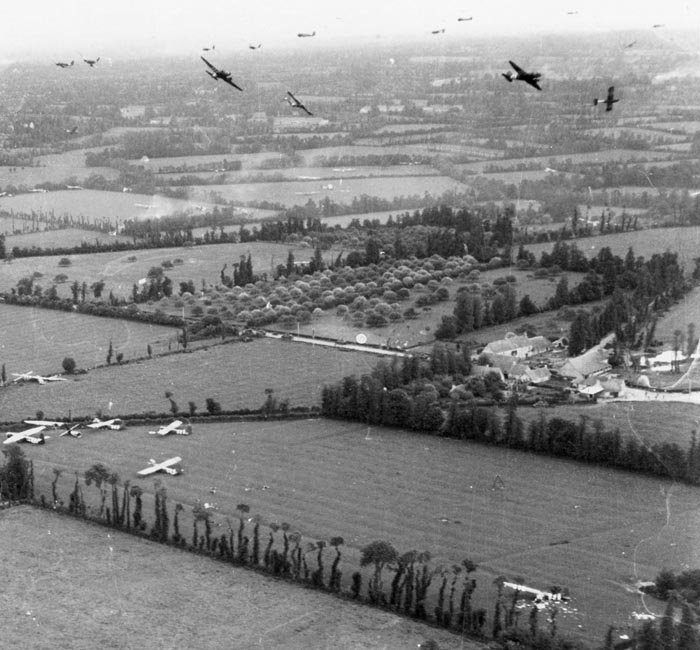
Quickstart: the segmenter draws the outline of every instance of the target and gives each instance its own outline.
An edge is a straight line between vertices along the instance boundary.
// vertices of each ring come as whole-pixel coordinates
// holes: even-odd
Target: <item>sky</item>
[[[0,22],[0,60],[38,59],[46,55],[65,58],[131,53],[135,56],[177,53],[214,45],[220,50],[233,50],[260,43],[266,48],[309,46],[309,39],[298,39],[296,33],[317,31],[312,47],[353,39],[429,38],[431,30],[446,29],[445,34],[459,37],[635,29],[652,29],[653,24],[663,24],[662,29],[690,28],[700,32],[700,8],[695,0],[668,0],[653,2],[642,0],[532,0],[528,2],[511,0],[436,0],[432,2],[396,0],[254,0],[246,3],[227,0],[115,0],[110,3],[100,0],[9,0]],[[457,22],[460,17],[473,20]]]

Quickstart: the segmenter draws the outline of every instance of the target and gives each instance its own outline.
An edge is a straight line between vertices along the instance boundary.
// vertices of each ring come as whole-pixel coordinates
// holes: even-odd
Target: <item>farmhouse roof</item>
[[[484,376],[493,373],[497,375],[501,381],[504,381],[505,379],[504,375],[501,369],[497,367],[477,365],[472,365],[471,374],[478,376]]]
[[[527,336],[512,336],[506,338],[490,342],[485,347],[483,351],[484,354],[492,354],[497,355],[505,353],[510,353],[519,349],[528,348],[529,346]]]
[[[601,348],[597,346],[577,357],[569,358],[558,370],[560,375],[574,379],[576,381],[580,381],[593,374],[609,369],[606,352]]]
[[[549,380],[551,376],[551,373],[549,369],[545,367],[539,368],[528,368],[526,371],[526,376],[529,381],[534,384],[538,384]]]
[[[499,368],[509,379],[518,379],[524,377],[526,374],[528,369],[525,365],[518,362],[516,358],[509,355],[504,355],[492,354],[488,356],[493,366]]]

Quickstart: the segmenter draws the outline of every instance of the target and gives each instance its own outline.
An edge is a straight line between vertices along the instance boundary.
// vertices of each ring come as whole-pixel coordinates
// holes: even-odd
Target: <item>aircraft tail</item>
[[[593,106],[597,106],[600,102],[601,100],[594,98],[593,102]]]
[[[505,73],[502,73],[502,75],[508,82],[512,82],[513,80],[512,74],[509,72]]]

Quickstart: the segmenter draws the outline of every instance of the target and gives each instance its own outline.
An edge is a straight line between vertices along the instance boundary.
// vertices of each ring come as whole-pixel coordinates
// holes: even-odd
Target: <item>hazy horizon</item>
[[[4,16],[0,61],[35,61],[48,57],[58,60],[119,56],[130,58],[147,54],[155,56],[190,52],[213,46],[220,51],[248,51],[248,45],[262,44],[262,49],[313,48],[372,41],[387,42],[425,38],[427,42],[493,36],[533,36],[550,33],[558,34],[648,29],[655,32],[666,30],[698,30],[700,44],[700,11],[683,0],[670,0],[660,5],[623,0],[614,4],[598,0],[576,3],[544,0],[522,3],[511,0],[495,0],[488,4],[443,0],[428,6],[408,6],[395,0],[381,3],[359,0],[354,2],[298,0],[292,3],[273,0],[236,8],[229,2],[197,3],[187,0],[175,4],[161,0],[149,0],[108,7],[84,0],[57,2],[41,0],[37,3],[18,3],[7,9]],[[317,33],[309,39],[297,38],[298,32]]]

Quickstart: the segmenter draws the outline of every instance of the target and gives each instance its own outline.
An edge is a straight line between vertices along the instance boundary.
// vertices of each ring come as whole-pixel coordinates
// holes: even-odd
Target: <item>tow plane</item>
[[[594,98],[593,103],[594,107],[600,104],[605,104],[606,108],[606,112],[612,111],[613,107],[613,104],[619,102],[619,98],[614,98],[614,86],[609,87],[607,97],[603,99]]]
[[[254,50],[260,49],[261,47],[261,43],[257,44],[259,45],[254,45],[250,44],[248,45],[249,49]]]
[[[45,376],[37,375],[32,371],[25,373],[12,373],[14,377],[13,382],[24,382],[35,381],[42,385],[48,382],[57,381],[67,381],[67,379],[57,375]]]
[[[283,99],[293,108],[298,108],[304,111],[307,115],[311,116],[313,115],[291,92],[287,91],[287,96]]]
[[[300,38],[307,38],[314,37],[316,34],[315,29],[314,31],[310,33],[307,33],[301,32],[296,35]]]
[[[152,459],[149,460],[149,466],[137,472],[138,475],[145,476],[162,471],[172,475],[177,475],[182,473],[182,468],[178,466],[182,459],[178,456],[177,456],[158,463]]]
[[[205,58],[202,55],[201,58],[204,62],[210,69],[205,72],[215,80],[220,79],[240,91],[244,90],[236,84],[232,79],[232,74],[229,72],[218,68],[211,63]]]
[[[472,21],[474,17],[470,16],[468,17],[460,17],[456,20],[459,22]]]
[[[180,420],[175,420],[167,425],[160,427],[156,430],[149,431],[149,434],[163,436],[173,433],[180,435],[190,435],[192,432],[192,426],[188,423],[184,423]]]
[[[527,72],[521,68],[515,63],[513,61],[509,61],[509,63],[516,72],[510,71],[501,74],[510,82],[517,80],[524,81],[538,90],[543,90],[538,83],[542,76],[541,73],[535,72]]]
[[[73,66],[74,64],[74,60],[71,60],[69,63],[65,62],[56,62],[55,65],[63,69],[65,69]]]
[[[50,436],[45,436],[43,432],[46,428],[45,426],[37,426],[18,432],[6,432],[6,438],[3,442],[3,444],[10,444],[16,442],[26,442],[34,444],[45,444],[45,440]]]
[[[86,64],[92,68],[93,67],[100,61],[100,57],[99,56],[95,59],[89,59],[83,58],[83,60]]]
[[[98,418],[94,418],[92,422],[88,423],[86,426],[92,429],[99,429],[122,430],[126,428],[124,423],[121,419],[117,418],[112,419],[103,421]]]

